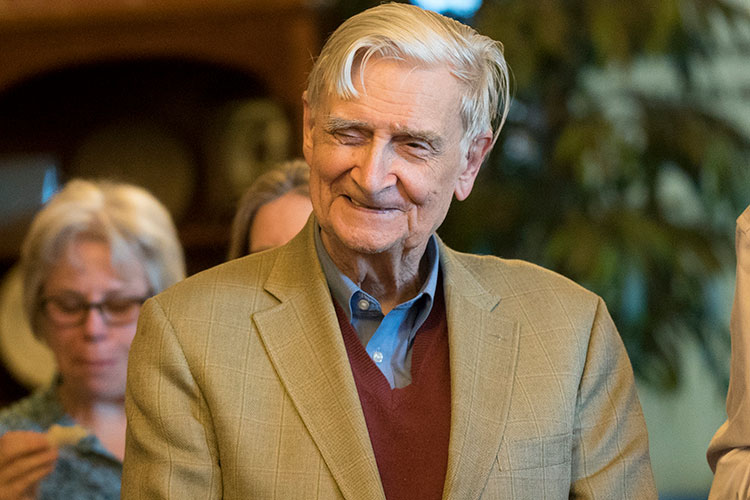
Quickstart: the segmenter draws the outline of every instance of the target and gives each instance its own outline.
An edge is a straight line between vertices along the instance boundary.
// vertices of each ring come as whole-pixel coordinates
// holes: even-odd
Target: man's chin
[[[398,246],[393,242],[371,241],[362,241],[362,239],[354,241],[341,241],[350,251],[365,255],[375,255],[384,253]]]
[[[386,237],[381,233],[374,231],[354,230],[356,231],[337,231],[335,239],[341,245],[351,252],[363,255],[375,255],[385,253],[399,247],[400,239],[392,237]]]

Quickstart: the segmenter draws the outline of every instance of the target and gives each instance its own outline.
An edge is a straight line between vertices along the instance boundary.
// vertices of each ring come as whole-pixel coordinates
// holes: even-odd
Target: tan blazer
[[[124,499],[384,499],[377,466],[329,291],[314,251],[312,218],[302,233],[286,246],[223,264],[184,281],[145,303],[131,351],[126,399],[128,426],[122,490]],[[626,352],[601,299],[566,279],[528,263],[461,254],[439,243],[449,332],[452,410],[448,468],[444,488],[444,499],[560,499],[581,498],[649,500],[657,498],[651,473],[646,429]]]
[[[707,454],[709,465],[715,473],[709,497],[710,500],[730,499],[750,499],[750,294],[750,207],[737,219],[736,234],[736,245],[737,267],[735,293],[730,325],[731,335],[731,350],[730,383],[726,404],[728,419],[716,433],[709,446]]]

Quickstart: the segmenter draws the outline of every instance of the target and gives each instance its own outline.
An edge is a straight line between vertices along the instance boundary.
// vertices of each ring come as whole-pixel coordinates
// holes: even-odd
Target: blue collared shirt
[[[360,288],[336,267],[323,245],[316,225],[315,238],[316,250],[332,296],[344,311],[368,354],[383,374],[392,388],[402,388],[408,386],[412,381],[411,368],[412,348],[415,335],[430,313],[433,305],[438,277],[439,258],[436,238],[433,234],[428,241],[425,254],[428,268],[428,275],[416,297],[396,306],[384,316],[379,301]]]

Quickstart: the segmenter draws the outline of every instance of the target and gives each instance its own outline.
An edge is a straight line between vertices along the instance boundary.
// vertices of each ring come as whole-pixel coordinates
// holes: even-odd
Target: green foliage
[[[584,2],[498,0],[486,2],[474,23],[481,32],[502,41],[515,78],[514,104],[509,123],[468,201],[454,205],[440,233],[449,243],[464,249],[526,259],[556,270],[603,296],[618,326],[638,375],[658,388],[673,389],[679,382],[679,345],[691,336],[703,349],[707,363],[721,374],[728,346],[726,310],[716,298],[723,277],[733,265],[734,219],[750,201],[750,140],[747,132],[712,109],[721,96],[708,95],[695,85],[695,62],[719,55],[710,30],[712,16],[721,16],[732,23],[748,22],[748,12],[729,3],[704,0],[690,2],[637,0],[629,2],[590,0]],[[664,73],[665,89],[655,90],[634,81],[643,60]]]

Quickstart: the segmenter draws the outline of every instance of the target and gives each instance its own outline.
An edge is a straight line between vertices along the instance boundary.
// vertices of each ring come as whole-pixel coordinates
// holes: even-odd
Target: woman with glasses
[[[171,217],[165,207],[146,191],[133,185],[72,180],[36,216],[23,244],[20,264],[23,277],[25,312],[33,332],[49,346],[55,357],[59,374],[51,386],[38,391],[0,412],[0,499],[119,499],[126,424],[124,398],[128,351],[135,332],[141,304],[150,296],[161,291],[184,277],[184,258]],[[86,436],[61,445],[57,426]]]

